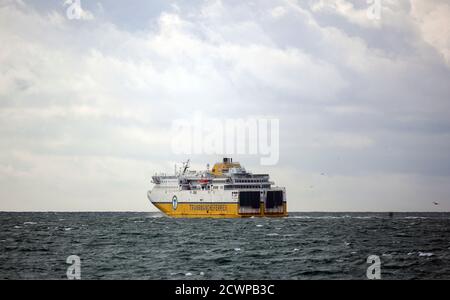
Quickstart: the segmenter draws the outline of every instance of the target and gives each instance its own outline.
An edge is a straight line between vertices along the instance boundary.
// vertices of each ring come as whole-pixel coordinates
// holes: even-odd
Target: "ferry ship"
[[[209,166],[203,171],[196,171],[190,170],[189,161],[185,162],[179,170],[175,167],[175,175],[156,174],[152,177],[153,189],[147,193],[149,201],[162,212],[171,217],[194,218],[214,217],[219,218],[262,217],[283,217],[287,215],[286,191],[284,187],[276,187],[267,174],[253,174],[247,171],[237,162],[233,162],[231,158],[223,158],[222,162],[216,163],[210,171]]]

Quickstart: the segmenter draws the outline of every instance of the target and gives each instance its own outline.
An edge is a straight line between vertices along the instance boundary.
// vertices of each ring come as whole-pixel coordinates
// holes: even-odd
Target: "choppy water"
[[[280,219],[259,218],[241,219],[175,219],[164,217],[157,213],[0,213],[0,279],[66,279],[67,264],[65,259],[70,255],[78,255],[81,259],[81,279],[366,279],[367,260],[368,255],[378,255],[381,259],[381,273],[383,279],[450,279],[450,213],[397,213],[392,219],[386,214],[364,213],[293,213],[289,217]]]

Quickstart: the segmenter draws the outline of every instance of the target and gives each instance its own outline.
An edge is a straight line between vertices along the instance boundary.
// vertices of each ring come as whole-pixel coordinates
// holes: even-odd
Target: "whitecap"
[[[192,273],[189,272],[184,275],[186,276],[192,276]]]
[[[258,224],[257,223],[256,227],[262,227],[264,225]]]
[[[72,228],[66,228],[63,230],[68,231],[72,230]]]
[[[421,257],[430,257],[434,255],[433,253],[429,252],[420,252],[417,254]]]
[[[298,248],[294,248],[293,252],[294,251],[299,251],[299,249]]]
[[[270,233],[265,235],[269,236],[277,236],[280,234],[276,233]]]
[[[19,229],[23,227],[20,226],[14,226],[15,229]]]
[[[205,273],[204,272],[200,272],[200,276],[204,276]]]
[[[164,217],[164,215],[159,213],[155,213],[150,215],[149,214],[148,218],[160,218]]]
[[[35,222],[24,222],[23,225],[34,225],[38,223]]]
[[[337,216],[324,215],[326,216],[289,216],[286,218],[299,219],[326,219],[324,220],[331,219],[369,219],[380,218],[377,216],[353,216],[349,215]]]
[[[241,248],[234,248],[235,251],[241,251]]]

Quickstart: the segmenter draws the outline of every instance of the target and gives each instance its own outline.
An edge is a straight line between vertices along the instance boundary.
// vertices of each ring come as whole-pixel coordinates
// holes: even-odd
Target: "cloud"
[[[424,40],[436,49],[443,57],[449,67],[450,65],[450,4],[446,1],[423,1],[411,0],[411,14],[415,21],[416,21]]]
[[[206,1],[192,6],[178,2],[152,9],[152,15],[137,22],[112,2],[100,3],[98,12],[83,2],[92,16],[84,20],[68,20],[64,6],[36,7],[21,2],[9,1],[0,5],[0,35],[4,44],[0,56],[0,182],[2,199],[13,199],[1,203],[0,209],[115,210],[146,210],[145,191],[150,187],[149,178],[156,171],[172,172],[172,161],[185,158],[170,153],[172,120],[190,117],[195,110],[215,118],[245,118],[251,115],[271,115],[281,119],[280,164],[272,169],[276,183],[289,186],[291,199],[309,196],[294,188],[299,177],[307,181],[324,171],[336,174],[336,184],[321,194],[321,204],[316,206],[295,200],[290,204],[292,209],[324,209],[337,210],[341,207],[360,207],[361,195],[375,192],[385,181],[401,203],[397,207],[408,207],[409,186],[428,183],[433,176],[446,183],[449,142],[448,67],[442,63],[446,55],[445,34],[435,28],[445,25],[446,4],[442,2],[439,7],[413,3],[411,9],[404,3],[386,2],[381,21],[375,25],[365,17],[366,9],[346,1],[302,3],[291,1],[262,1],[257,5],[247,2]],[[436,195],[442,197],[448,192],[444,184],[435,184]],[[333,196],[332,189],[346,186],[341,196]],[[360,187],[357,196],[351,196],[352,182]],[[424,203],[411,209],[428,209]],[[249,168],[254,169],[255,165],[250,157]],[[209,155],[198,159],[217,159]],[[394,208],[383,201],[386,208]]]
[[[369,18],[367,13],[369,6],[358,9],[351,2],[344,0],[318,0],[320,1],[311,2],[310,6],[313,12],[324,12],[338,15],[344,18],[350,22],[357,25],[367,27],[379,27],[380,23],[373,20]]]

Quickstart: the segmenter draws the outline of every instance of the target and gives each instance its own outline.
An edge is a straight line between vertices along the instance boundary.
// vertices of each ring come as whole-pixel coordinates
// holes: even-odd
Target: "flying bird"
[[[437,202],[433,202],[434,205],[439,205],[439,203]]]

